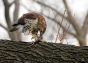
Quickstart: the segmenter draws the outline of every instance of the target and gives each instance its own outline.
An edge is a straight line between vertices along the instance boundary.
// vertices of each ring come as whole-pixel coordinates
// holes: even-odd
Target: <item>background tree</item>
[[[21,40],[21,37],[19,32],[17,31],[12,33],[8,31],[12,28],[12,22],[13,22],[17,21],[19,12],[19,0],[13,0],[10,4],[9,0],[1,0],[3,1],[4,9],[4,13],[7,26],[8,27],[4,27],[4,25],[1,25],[1,27],[2,27],[7,31],[9,36],[11,40],[16,40],[17,41]],[[11,20],[10,8],[14,3],[14,8],[15,6],[13,13],[13,19]]]

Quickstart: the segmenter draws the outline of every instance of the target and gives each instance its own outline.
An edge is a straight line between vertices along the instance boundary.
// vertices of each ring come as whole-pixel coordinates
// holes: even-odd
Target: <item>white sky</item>
[[[71,8],[73,14],[75,14],[75,18],[82,23],[83,20],[85,15],[86,15],[86,13],[88,11],[88,0],[68,0],[68,3],[69,3],[70,7]],[[36,4],[30,1],[30,2],[25,0],[21,0],[22,3],[24,3],[28,8],[31,8],[32,10],[34,10],[34,11],[40,11],[40,8],[39,5]],[[4,19],[4,8],[3,8],[3,3],[2,3],[2,0],[0,0],[0,8],[1,10],[0,10],[0,23],[1,23],[6,26],[6,24],[5,24],[5,19]],[[57,5],[60,5],[58,6],[60,11],[63,9],[64,6],[60,3],[61,2],[61,0],[47,0],[49,4],[50,3],[50,4],[53,4],[52,6],[55,7],[55,6],[53,6],[55,4],[57,3]],[[8,38],[8,34],[4,31],[5,30],[0,27],[0,39],[10,39]],[[20,16],[28,11],[26,10],[23,7],[20,8],[20,13],[19,16]],[[11,11],[11,13],[14,7],[14,6],[12,6]],[[70,41],[71,42],[71,39],[73,41],[72,38],[69,39]],[[33,4],[35,4],[34,7]],[[25,39],[25,37],[23,37]],[[31,4],[29,5],[29,4]],[[71,43],[71,44],[73,44]],[[57,8],[57,7],[56,7]],[[27,38],[27,37],[26,38]],[[77,42],[77,41],[76,41]],[[75,44],[76,44],[76,43]]]

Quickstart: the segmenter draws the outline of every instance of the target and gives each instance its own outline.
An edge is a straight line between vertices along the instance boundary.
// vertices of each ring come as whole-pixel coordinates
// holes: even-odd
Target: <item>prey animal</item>
[[[25,33],[27,32],[27,34],[31,34],[32,35],[32,39],[35,39],[34,43],[35,42],[37,42],[42,40],[43,38],[43,34],[45,33],[46,29],[46,22],[44,17],[38,13],[32,12],[31,13],[27,13],[22,15],[18,20],[17,23],[13,24],[12,26],[13,26],[11,30],[9,31],[12,32],[17,30],[21,27],[22,28],[22,32]]]

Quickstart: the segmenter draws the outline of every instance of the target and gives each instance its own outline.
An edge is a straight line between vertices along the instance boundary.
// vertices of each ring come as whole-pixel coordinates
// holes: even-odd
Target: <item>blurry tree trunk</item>
[[[7,28],[10,29],[11,29],[11,21],[9,12],[10,8],[9,5],[8,0],[3,0],[4,6],[5,15],[5,19],[7,24]],[[10,36],[11,40],[14,40],[15,39],[14,34],[15,33],[10,33],[8,30],[9,38]]]
[[[19,13],[19,0],[16,0],[14,1],[15,7],[13,14],[13,21],[16,22],[17,22],[18,17]],[[16,41],[20,41],[21,39],[21,33],[20,33],[17,31],[14,32],[15,38]]]
[[[10,16],[10,12],[9,14],[10,10],[10,6],[14,3],[15,3],[14,18],[13,19],[14,21],[17,20],[19,9],[19,0],[13,0],[15,1],[11,3],[8,2],[8,0],[3,0],[4,8],[5,14],[5,18],[7,25],[8,31],[7,31],[9,36],[11,39],[12,40],[20,40],[20,34],[19,34],[16,32],[9,32],[9,31],[12,27],[11,19]]]

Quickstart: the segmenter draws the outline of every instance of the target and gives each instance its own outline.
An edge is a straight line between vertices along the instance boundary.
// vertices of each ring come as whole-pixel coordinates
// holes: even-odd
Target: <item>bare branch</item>
[[[4,5],[5,9],[4,7],[5,11],[5,18],[9,29],[11,26],[11,21],[9,13],[9,5],[8,0],[3,0]]]
[[[58,38],[59,34],[59,33],[61,26],[60,26],[58,30],[58,31],[55,42],[55,44]],[[61,25],[63,22],[63,18],[62,16]],[[64,14],[65,16],[65,12],[64,10]]]
[[[1,27],[7,31],[9,30],[5,27],[5,26],[0,23],[0,27]]]
[[[66,29],[67,28],[63,26],[60,22],[55,19],[45,15],[44,16],[56,23],[64,30],[69,34],[75,36],[73,37],[77,37],[76,34],[73,33]]]
[[[84,30],[84,35],[87,34],[88,30],[88,12],[87,14],[84,21],[82,28],[83,32]]]
[[[19,0],[14,0],[15,8],[13,14],[13,22],[17,21],[19,13],[19,9],[20,3],[19,5]],[[15,40],[17,41],[21,41],[21,32],[20,34],[17,30],[15,33],[14,31]]]
[[[63,16],[65,15],[63,14],[54,8],[42,2],[33,0],[35,1],[35,2],[41,5],[51,9],[56,12],[56,13],[62,17],[67,20],[67,17]]]
[[[64,31],[63,29],[63,33],[61,37],[60,36],[60,40],[61,42],[64,38],[65,40],[65,37],[67,33],[68,29],[69,31],[70,25],[70,23],[67,29],[67,31]],[[66,26],[67,28],[67,23]]]
[[[9,7],[13,4],[14,4],[15,1],[11,1],[13,2],[9,3]]]
[[[13,15],[13,21],[17,21],[19,12],[19,0],[16,0],[14,1],[15,7]]]
[[[68,17],[68,21],[71,23],[75,30],[78,35],[82,34],[80,33],[81,31],[79,24],[77,24],[76,20],[74,18],[71,13],[69,6],[67,4],[66,0],[63,0],[63,2],[67,11]]]
[[[5,6],[7,6],[5,5],[9,6],[9,4],[8,0],[2,0]]]

